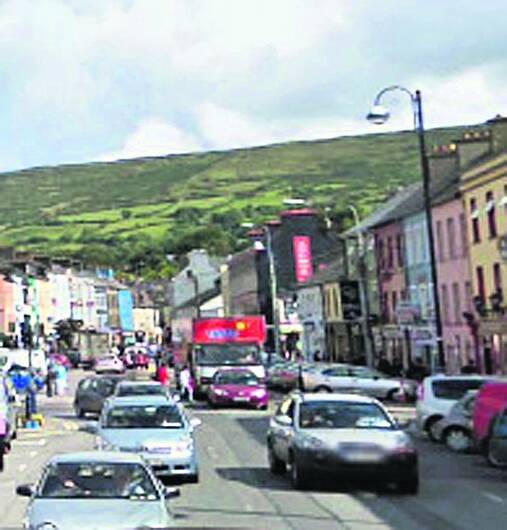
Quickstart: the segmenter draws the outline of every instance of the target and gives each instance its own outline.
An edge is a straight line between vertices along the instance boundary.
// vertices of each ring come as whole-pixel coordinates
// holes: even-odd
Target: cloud
[[[160,156],[169,154],[184,153],[201,150],[202,146],[183,130],[158,118],[148,118],[139,123],[135,130],[127,136],[123,146],[119,150],[97,156],[97,161],[109,161],[147,156]]]

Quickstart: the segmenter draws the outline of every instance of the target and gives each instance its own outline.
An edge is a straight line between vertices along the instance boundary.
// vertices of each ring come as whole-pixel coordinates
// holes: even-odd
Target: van
[[[473,414],[473,433],[474,439],[479,449],[484,452],[487,450],[487,446],[492,424],[497,415],[507,407],[507,381],[493,381],[482,386],[477,395],[476,401]]]

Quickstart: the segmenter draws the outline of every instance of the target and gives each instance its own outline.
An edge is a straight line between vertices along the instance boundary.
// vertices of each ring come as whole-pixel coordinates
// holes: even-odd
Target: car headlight
[[[176,453],[182,453],[191,452],[193,449],[193,439],[191,438],[185,438],[176,442],[170,446],[172,450]]]
[[[261,398],[265,396],[266,394],[266,390],[264,389],[258,389],[252,392],[252,396],[259,398]]]
[[[301,445],[303,449],[309,449],[316,450],[321,449],[325,447],[325,445],[322,441],[317,438],[311,437],[307,437],[302,440]]]
[[[228,394],[229,393],[225,390],[221,389],[214,389],[214,393],[219,396],[227,396]]]

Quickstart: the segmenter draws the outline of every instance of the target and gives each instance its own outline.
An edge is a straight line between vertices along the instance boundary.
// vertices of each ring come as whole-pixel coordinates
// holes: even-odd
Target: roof
[[[318,212],[314,209],[306,208],[302,208],[304,209],[296,209],[283,211],[280,215],[283,217],[306,216],[316,216]]]
[[[306,282],[298,284],[297,287],[301,289],[307,287],[311,286],[320,285],[333,282],[338,282],[344,275],[345,269],[342,260],[335,260],[329,264],[326,268],[318,271]]]
[[[50,464],[79,463],[86,463],[90,462],[95,463],[133,463],[144,464],[144,460],[139,454],[115,451],[83,451],[81,452],[57,454],[50,459]]]
[[[301,395],[303,401],[308,402],[319,402],[326,401],[339,402],[362,403],[377,403],[376,399],[366,396],[356,394],[338,393],[329,393],[325,394],[321,393],[303,393]]]

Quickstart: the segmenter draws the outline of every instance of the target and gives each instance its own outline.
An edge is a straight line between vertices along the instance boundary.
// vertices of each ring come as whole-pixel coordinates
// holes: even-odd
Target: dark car
[[[74,407],[77,417],[83,418],[87,413],[100,414],[103,405],[106,399],[113,395],[117,385],[123,378],[116,376],[92,376],[81,380],[75,392]]]

